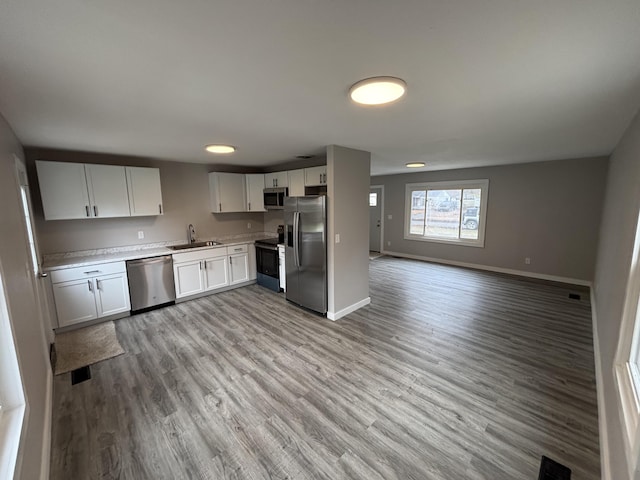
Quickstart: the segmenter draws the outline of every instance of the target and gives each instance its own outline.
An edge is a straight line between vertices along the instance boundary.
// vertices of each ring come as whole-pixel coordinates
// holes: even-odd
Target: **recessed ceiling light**
[[[223,154],[232,153],[236,151],[237,149],[236,147],[229,145],[217,144],[213,144],[211,145],[207,145],[205,148],[207,152],[218,154]]]
[[[411,163],[406,163],[406,167],[411,168],[417,168],[424,167],[426,163],[422,162],[409,162]]]
[[[406,83],[401,79],[393,77],[386,77],[374,77],[362,80],[353,85],[350,89],[350,96],[353,101],[360,104],[369,105],[380,105],[392,102],[403,96],[406,90]]]

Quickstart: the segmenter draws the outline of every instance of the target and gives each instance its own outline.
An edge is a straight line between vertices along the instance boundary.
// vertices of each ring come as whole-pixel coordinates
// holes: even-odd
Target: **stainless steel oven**
[[[279,254],[277,245],[278,243],[278,238],[270,238],[255,241],[256,257],[257,279],[258,284],[277,292],[280,292],[279,269]]]
[[[265,188],[263,191],[264,202],[264,206],[266,210],[282,210],[284,203],[284,199],[288,194],[288,190],[285,186],[280,188]]]

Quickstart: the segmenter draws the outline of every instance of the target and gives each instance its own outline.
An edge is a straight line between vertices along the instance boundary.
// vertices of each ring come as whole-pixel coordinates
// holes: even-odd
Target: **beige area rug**
[[[56,359],[55,374],[58,375],[126,353],[117,339],[114,321],[107,322],[56,335],[55,340]]]

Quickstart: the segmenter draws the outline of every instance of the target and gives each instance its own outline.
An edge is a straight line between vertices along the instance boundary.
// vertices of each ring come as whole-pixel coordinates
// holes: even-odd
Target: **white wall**
[[[608,462],[611,466],[611,479],[627,479],[622,429],[613,372],[613,365],[620,333],[624,301],[632,255],[634,239],[640,206],[640,115],[637,115],[611,156],[600,236],[594,285],[597,325],[597,337],[600,356],[600,367],[602,374],[601,396],[604,400],[604,406],[600,406],[606,422],[606,435],[609,444],[600,447],[609,455]]]
[[[412,255],[565,278],[589,282],[593,279],[599,228],[608,162],[606,158],[591,158],[479,168],[413,173],[372,177],[371,184],[385,186],[384,207],[385,214],[383,250]],[[405,187],[407,183],[474,179],[489,179],[489,186],[485,248],[408,240],[404,239]],[[531,264],[525,265],[525,256],[531,258]]]
[[[41,479],[48,471],[48,464],[42,465],[42,458],[48,459],[49,448],[51,393],[52,378],[48,355],[48,347],[36,305],[36,298],[30,276],[27,240],[23,222],[18,190],[14,172],[14,154],[23,159],[23,149],[4,118],[0,114],[0,206],[0,259],[4,271],[9,313],[16,343],[16,349],[27,402],[26,422],[21,441],[18,463],[19,478],[30,480]]]
[[[41,254],[149,243],[174,240],[187,240],[187,225],[192,223],[195,227],[199,238],[209,238],[233,234],[260,232],[264,227],[264,213],[211,213],[209,203],[208,171],[229,171],[229,167],[154,160],[134,157],[43,149],[27,149],[28,171],[30,180]],[[37,159],[45,160],[157,167],[160,171],[164,216],[100,219],[44,221],[35,165]],[[145,239],[139,240],[137,234],[139,230],[144,231]]]
[[[333,145],[327,148],[327,171],[328,183],[327,187],[328,207],[328,318],[337,319],[354,309],[369,303],[369,206],[368,201],[369,193],[370,153]],[[335,242],[336,233],[340,235],[340,243]]]

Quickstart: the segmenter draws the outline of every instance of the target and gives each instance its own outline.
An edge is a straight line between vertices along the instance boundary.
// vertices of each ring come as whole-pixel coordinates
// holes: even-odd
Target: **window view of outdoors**
[[[480,215],[481,193],[481,188],[471,189],[435,190],[415,190],[411,192],[411,202],[412,208],[411,213],[410,234],[434,238],[451,239],[478,239],[478,228]]]

